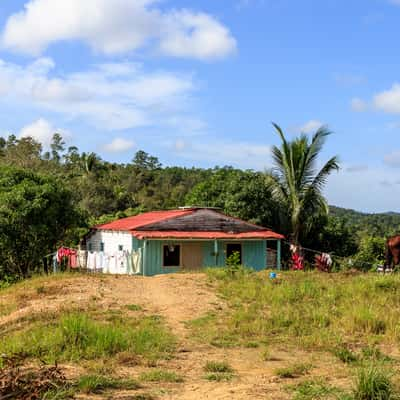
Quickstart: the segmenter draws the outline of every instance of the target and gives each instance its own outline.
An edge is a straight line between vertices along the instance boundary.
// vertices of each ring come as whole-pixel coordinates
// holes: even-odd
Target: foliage
[[[249,170],[243,171],[229,166],[206,169],[162,166],[157,158],[141,150],[132,155],[132,161],[125,164],[107,162],[95,153],[80,152],[76,146],[67,147],[60,134],[55,134],[48,150],[32,138],[18,138],[14,135],[0,139],[0,201],[3,206],[0,210],[0,286],[6,277],[9,282],[37,270],[41,257],[54,251],[59,244],[74,245],[87,233],[87,227],[151,210],[170,209],[185,205],[193,205],[219,207],[226,213],[275,230],[289,236],[296,231],[303,246],[343,257],[355,256],[359,243],[365,235],[383,238],[397,231],[400,221],[400,215],[392,213],[382,214],[363,214],[330,206],[331,216],[326,215],[326,202],[320,193],[329,173],[337,168],[337,162],[335,158],[328,161],[319,173],[312,172],[328,133],[325,129],[319,130],[311,140],[304,135],[287,142],[280,128],[275,126],[283,142],[280,148],[274,147],[275,169],[270,173]],[[359,254],[358,258],[362,263],[370,262],[375,263],[380,255],[375,252],[372,257]],[[288,161],[293,162],[293,168],[288,168]],[[307,261],[313,262],[311,255]]]
[[[362,236],[359,245],[359,249],[356,255],[352,258],[352,262],[353,266],[359,269],[365,270],[369,270],[375,267],[379,264],[383,264],[385,259],[384,250],[385,252],[385,244],[386,242],[384,238],[380,237]]]
[[[236,251],[234,251],[226,260],[226,266],[232,268],[237,268],[239,267],[241,263],[241,259],[240,252]]]
[[[344,222],[349,228],[353,235],[366,235],[380,237],[389,237],[399,233],[400,221],[400,214],[392,212],[369,214],[333,206],[330,206],[330,211],[331,215]]]
[[[24,170],[8,167],[0,166],[0,278],[19,276],[26,276],[34,271],[40,263],[43,256],[52,252],[58,243],[64,239],[68,230],[78,224],[80,216],[73,204],[72,193],[60,181],[53,177],[37,174]]]
[[[324,127],[319,128],[310,141],[307,135],[303,135],[288,142],[280,126],[273,124],[282,142],[280,147],[274,146],[272,152],[274,167],[269,176],[269,184],[273,198],[280,205],[282,226],[286,226],[285,233],[289,235],[294,243],[299,243],[307,236],[320,218],[328,214],[328,206],[322,192],[325,184],[330,174],[339,168],[337,157],[333,157],[326,162],[318,172],[316,172],[317,162],[326,139],[331,133]]]

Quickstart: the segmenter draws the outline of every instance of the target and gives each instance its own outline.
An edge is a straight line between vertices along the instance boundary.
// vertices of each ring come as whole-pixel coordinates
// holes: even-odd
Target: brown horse
[[[400,264],[400,235],[396,235],[387,239],[386,246],[386,256],[385,271],[387,268],[391,269],[395,267],[396,265]]]

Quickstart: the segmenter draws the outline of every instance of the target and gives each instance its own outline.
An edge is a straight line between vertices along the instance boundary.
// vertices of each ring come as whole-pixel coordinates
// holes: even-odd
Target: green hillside
[[[346,222],[347,225],[353,233],[358,234],[366,233],[373,236],[380,236],[385,237],[400,233],[400,213],[391,212],[383,213],[366,213],[334,206],[330,206],[330,215]]]

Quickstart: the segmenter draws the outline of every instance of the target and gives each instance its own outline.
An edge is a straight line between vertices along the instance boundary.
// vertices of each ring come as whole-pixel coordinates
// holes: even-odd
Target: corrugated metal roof
[[[139,239],[225,239],[229,240],[240,239],[284,239],[284,236],[269,230],[257,231],[242,233],[233,233],[198,231],[137,231],[133,230],[131,234]]]
[[[165,238],[174,239],[250,239],[284,239],[284,236],[267,229],[260,230],[259,226],[251,224],[257,229],[253,231],[242,233],[208,231],[139,231],[138,229],[147,225],[195,213],[199,209],[196,208],[192,209],[185,209],[165,211],[157,211],[149,212],[126,218],[121,219],[105,224],[96,226],[95,229],[103,230],[126,231],[130,231],[132,235],[140,239],[148,238],[159,239]],[[229,217],[236,220],[241,221],[239,218]]]
[[[169,211],[157,211],[149,212],[130,217],[125,218],[114,221],[110,223],[105,224],[96,226],[95,229],[108,230],[115,230],[130,231],[146,225],[172,218],[187,215],[193,213],[193,210],[173,210]]]

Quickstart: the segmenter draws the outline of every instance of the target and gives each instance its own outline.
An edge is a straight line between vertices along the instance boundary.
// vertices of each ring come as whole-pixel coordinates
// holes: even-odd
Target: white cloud
[[[368,109],[368,105],[366,102],[359,98],[353,98],[351,101],[351,109],[356,112],[363,112],[367,110]]]
[[[32,123],[23,127],[19,133],[18,137],[22,138],[25,137],[31,137],[39,142],[45,147],[49,147],[52,140],[53,134],[57,133],[61,134],[64,138],[68,137],[69,135],[67,131],[60,129],[56,129],[48,120],[41,118]]]
[[[59,113],[66,117],[84,120],[97,127],[110,130],[119,130],[159,124],[175,115],[179,118],[181,110],[187,110],[191,94],[195,88],[192,76],[185,76],[162,71],[144,73],[140,65],[127,63],[102,64],[94,66],[88,70],[59,76],[55,70],[55,64],[50,58],[42,58],[26,66],[21,66],[0,60],[0,93],[3,101],[12,101],[45,110]]]
[[[386,155],[385,154],[384,160],[385,164],[392,167],[399,168],[400,166],[400,151],[395,151],[391,153]]]
[[[31,0],[25,4],[24,9],[14,14],[8,18],[2,37],[3,46],[14,51],[36,55],[40,54],[50,45],[59,41],[70,40],[79,40],[85,42],[95,51],[110,55],[129,52],[148,47],[155,47],[168,56],[197,58],[203,60],[222,58],[236,51],[236,42],[228,29],[211,15],[184,10],[166,11],[156,7],[159,1],[153,0],[39,0]]]
[[[166,18],[167,26],[160,42],[160,49],[163,54],[179,57],[189,57],[202,60],[224,58],[236,50],[236,41],[231,35],[228,29],[212,17],[203,13],[195,13],[185,11],[172,14]]]
[[[373,100],[374,106],[379,110],[383,111],[387,113],[400,114],[400,84],[394,83],[391,89],[382,92],[376,95]]]
[[[303,126],[299,127],[299,131],[301,132],[308,133],[312,133],[314,132],[323,126],[323,123],[317,120],[311,120],[306,123]]]
[[[226,141],[209,137],[202,137],[201,141],[194,138],[178,139],[172,145],[167,143],[167,146],[176,152],[178,156],[188,159],[192,162],[204,162],[213,166],[218,165],[232,165],[236,167],[263,170],[271,166],[271,147],[267,145],[254,143]]]
[[[330,204],[363,211],[370,212],[400,211],[398,200],[400,193],[400,187],[398,175],[398,171],[386,168],[375,167],[371,167],[367,170],[351,171],[342,170],[338,173],[334,173],[329,177],[325,193]]]
[[[113,141],[103,146],[103,148],[106,152],[113,153],[122,153],[130,150],[136,146],[135,142],[133,141],[122,138],[115,138]]]

